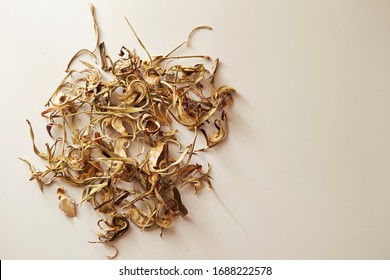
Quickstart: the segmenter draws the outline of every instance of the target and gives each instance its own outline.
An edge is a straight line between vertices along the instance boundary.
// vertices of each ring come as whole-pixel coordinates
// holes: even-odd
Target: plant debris
[[[142,229],[160,228],[162,231],[172,226],[175,217],[188,215],[188,211],[182,201],[180,190],[185,187],[192,187],[197,195],[204,186],[211,188],[210,166],[205,170],[201,164],[194,163],[193,156],[214,147],[226,138],[228,131],[228,108],[232,103],[235,90],[229,86],[214,87],[214,79],[219,63],[217,58],[211,71],[203,64],[187,65],[176,63],[191,58],[210,60],[207,55],[173,56],[175,52],[184,45],[189,46],[191,37],[198,30],[212,28],[208,26],[199,26],[191,31],[186,41],[166,55],[151,56],[126,17],[127,22],[149,59],[142,60],[135,51],[121,47],[118,60],[113,60],[107,54],[105,43],[101,41],[92,4],[91,9],[96,37],[96,46],[92,51],[85,49],[78,51],[70,61],[66,70],[67,74],[49,99],[41,115],[47,119],[46,129],[54,143],[46,143],[44,152],[36,146],[32,124],[27,119],[34,152],[47,163],[46,169],[40,172],[27,160],[21,159],[28,164],[32,175],[31,180],[36,180],[41,190],[46,186],[59,180],[82,189],[82,197],[79,204],[87,202],[105,217],[98,221],[98,243],[109,243],[122,236],[129,228],[131,223]],[[57,192],[61,210],[71,218],[77,214],[74,200],[60,187]],[[185,146],[178,137],[183,127],[192,132],[193,140]],[[92,62],[81,61],[86,68],[79,71],[71,67],[81,55],[90,57]],[[206,146],[196,149],[197,138],[200,134],[205,140]]]
[[[59,206],[60,210],[70,217],[75,217],[76,215],[76,204],[74,200],[68,195],[66,194],[64,189],[62,188],[58,188],[57,191],[57,196],[59,200]]]

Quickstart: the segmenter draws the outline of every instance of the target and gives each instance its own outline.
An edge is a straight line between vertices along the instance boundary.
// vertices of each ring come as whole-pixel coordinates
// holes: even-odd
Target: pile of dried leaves
[[[193,155],[211,148],[220,143],[227,136],[227,109],[232,103],[233,88],[229,86],[215,87],[213,82],[219,61],[215,59],[214,68],[210,71],[202,64],[187,66],[173,63],[188,58],[211,59],[207,56],[172,56],[175,51],[189,42],[192,34],[199,29],[212,29],[207,26],[201,26],[194,29],[185,42],[166,55],[151,56],[129,23],[130,27],[148,56],[148,60],[143,60],[134,52],[122,46],[119,54],[120,58],[114,61],[107,55],[104,42],[100,42],[99,33],[94,14],[94,7],[90,5],[94,21],[96,36],[96,48],[92,51],[83,49],[76,53],[69,63],[66,76],[50,98],[42,115],[48,120],[47,131],[54,141],[50,146],[47,142],[45,151],[39,150],[35,144],[32,126],[28,120],[34,152],[48,163],[44,171],[37,170],[29,161],[22,159],[29,165],[32,175],[31,180],[36,180],[41,189],[55,181],[60,180],[83,189],[82,199],[79,203],[87,202],[106,217],[97,222],[101,231],[98,235],[99,242],[105,243],[117,239],[127,231],[131,222],[142,229],[159,228],[163,230],[172,226],[174,216],[185,216],[188,212],[181,199],[180,190],[186,186],[192,186],[197,194],[204,186],[211,188],[209,172],[193,161]],[[76,203],[60,187],[57,192],[61,210],[71,217],[76,215]],[[174,124],[179,128],[185,127],[193,133],[193,142],[185,146],[177,140],[178,130],[173,128]],[[93,62],[81,61],[85,67],[82,71],[70,68],[81,55],[89,56]],[[195,145],[198,134],[205,139],[206,146],[195,150]],[[110,74],[111,80],[103,79],[102,72]],[[101,70],[95,66],[99,60]]]

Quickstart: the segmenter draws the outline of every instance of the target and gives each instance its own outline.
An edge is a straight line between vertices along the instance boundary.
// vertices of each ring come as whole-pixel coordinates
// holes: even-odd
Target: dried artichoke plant
[[[212,188],[209,173],[210,165],[206,169],[194,161],[193,156],[217,145],[228,135],[228,108],[232,103],[233,88],[229,86],[215,87],[214,79],[219,59],[215,60],[211,71],[202,64],[187,66],[177,63],[189,58],[197,58],[201,60],[210,60],[209,56],[173,56],[174,52],[189,43],[193,33],[200,29],[212,29],[208,26],[197,27],[188,36],[187,40],[167,55],[151,56],[128,21],[130,27],[142,47],[148,55],[148,59],[142,60],[136,53],[124,47],[120,49],[119,58],[114,61],[106,53],[105,45],[100,39],[92,4],[91,9],[96,35],[96,45],[93,51],[82,49],[69,61],[66,75],[47,103],[41,115],[47,119],[47,131],[54,143],[46,143],[45,152],[37,148],[32,127],[28,120],[34,152],[47,163],[46,169],[42,171],[36,169],[29,161],[22,159],[28,164],[32,174],[31,180],[36,180],[41,189],[59,180],[83,189],[80,203],[89,203],[105,217],[97,222],[100,229],[97,242],[106,243],[121,237],[132,223],[142,229],[159,228],[163,230],[171,227],[175,216],[185,216],[188,212],[181,199],[180,190],[185,187],[193,187],[196,194],[205,186]],[[57,192],[61,210],[71,217],[76,216],[75,203],[60,187]],[[178,132],[184,128],[193,133],[193,140],[187,146],[178,141]],[[72,68],[73,62],[79,59],[80,55],[88,56],[92,62],[81,61],[86,69],[78,70]],[[205,138],[205,147],[194,149],[198,135]]]

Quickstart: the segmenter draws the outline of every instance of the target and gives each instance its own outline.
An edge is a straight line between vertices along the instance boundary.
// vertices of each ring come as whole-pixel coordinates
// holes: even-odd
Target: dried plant
[[[131,222],[142,229],[160,228],[162,233],[164,229],[171,227],[175,216],[185,216],[188,212],[181,199],[180,190],[185,187],[192,187],[196,194],[205,186],[212,188],[209,174],[210,166],[206,170],[199,164],[193,162],[193,155],[207,150],[219,144],[228,134],[228,109],[232,102],[233,88],[229,86],[215,87],[214,79],[219,63],[217,58],[211,71],[202,64],[188,66],[172,63],[192,58],[210,60],[209,56],[173,56],[177,50],[190,42],[191,36],[200,29],[212,29],[208,26],[200,26],[191,31],[186,41],[166,55],[151,56],[127,19],[126,20],[141,46],[147,53],[149,59],[143,60],[134,52],[124,47],[120,48],[119,58],[114,61],[108,56],[104,42],[101,43],[93,6],[90,5],[96,34],[96,45],[93,51],[85,49],[78,51],[68,64],[67,74],[48,101],[42,115],[49,121],[45,129],[53,140],[53,144],[46,143],[45,152],[37,148],[32,126],[28,120],[34,153],[47,162],[46,170],[40,172],[27,160],[21,159],[28,164],[32,175],[30,180],[36,180],[41,189],[59,180],[83,189],[80,203],[87,202],[106,217],[98,221],[99,232],[97,242],[106,243],[121,237],[128,229]],[[57,192],[61,210],[70,217],[76,216],[75,202],[60,187]],[[193,134],[193,142],[185,146],[177,139],[178,131],[184,127]],[[81,70],[72,69],[72,64],[82,55],[88,55],[93,62],[81,61],[86,68]],[[205,138],[207,145],[195,150],[195,145],[199,134]],[[95,63],[100,60],[100,70]]]

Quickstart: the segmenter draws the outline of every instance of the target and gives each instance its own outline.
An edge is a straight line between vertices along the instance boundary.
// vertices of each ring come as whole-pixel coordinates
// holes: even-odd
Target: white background
[[[106,261],[87,260],[83,261],[77,260],[34,260],[16,260],[2,261],[1,278],[7,280],[16,280],[34,277],[44,280],[50,280],[54,278],[60,280],[67,280],[76,276],[80,278],[92,278],[97,280],[106,279],[148,279],[152,280],[159,279],[206,279],[223,280],[235,278],[234,276],[224,274],[225,268],[238,267],[257,267],[262,275],[254,275],[236,276],[236,278],[280,280],[293,279],[308,280],[349,279],[364,280],[368,279],[385,280],[390,279],[389,260],[383,260],[158,260],[128,260]],[[170,276],[157,276],[151,269],[161,269],[159,268],[173,270],[174,266],[178,269],[176,273],[183,273],[182,275]],[[120,270],[124,271],[125,266],[134,273],[134,270],[149,269],[149,275],[138,276],[129,274],[120,276]],[[271,267],[272,275],[267,275],[267,270],[260,267]],[[185,269],[188,273],[191,268],[193,275],[185,275]],[[202,274],[197,270],[202,268]],[[215,276],[214,266],[217,268]],[[194,268],[198,273],[194,274]]]
[[[158,231],[142,232],[134,226],[116,245],[121,250],[118,258],[143,259],[390,259],[390,253],[390,23],[390,1],[309,0],[283,1],[94,1],[98,23],[110,55],[115,58],[122,45],[136,49],[142,57],[146,57],[123,18],[127,15],[151,54],[165,54],[184,40],[191,29],[204,24],[213,26],[213,31],[198,31],[187,54],[207,54],[222,61],[216,81],[217,85],[231,84],[238,92],[230,114],[230,134],[226,142],[205,155],[214,168],[214,191],[205,191],[195,198],[190,190],[183,195],[189,213],[188,217],[176,219],[174,225],[161,240]],[[28,158],[38,166],[44,165],[32,152],[26,117],[33,123],[40,145],[50,140],[45,130],[46,122],[40,115],[47,100],[64,76],[66,65],[75,52],[82,48],[94,49],[95,39],[88,1],[0,1],[0,79],[1,113],[0,259],[102,259],[113,250],[107,246],[89,244],[87,240],[94,240],[98,215],[86,203],[81,207],[76,218],[70,220],[60,212],[55,194],[57,186],[48,187],[42,194],[35,182],[29,182],[29,169],[17,157]],[[61,184],[78,200],[78,191]]]

